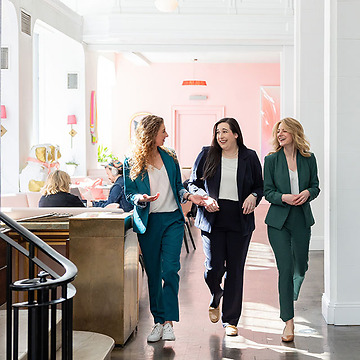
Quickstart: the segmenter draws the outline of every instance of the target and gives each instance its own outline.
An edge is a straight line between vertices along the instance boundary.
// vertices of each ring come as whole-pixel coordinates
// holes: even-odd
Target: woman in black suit
[[[243,138],[238,122],[233,118],[225,118],[218,121],[214,126],[212,143],[210,147],[204,147],[195,161],[189,183],[189,191],[194,194],[208,196],[205,207],[198,208],[195,224],[201,231],[206,259],[205,266],[205,280],[210,290],[212,297],[209,309],[210,320],[214,323],[220,319],[220,301],[223,296],[222,315],[222,321],[226,331],[226,335],[237,336],[237,324],[241,314],[243,286],[243,276],[245,261],[251,236],[254,229],[254,209],[259,203],[263,195],[263,185],[261,165],[255,151],[248,149],[243,143]],[[226,271],[224,289],[221,288],[222,279]]]
[[[65,172],[60,170],[56,170],[49,174],[44,186],[41,191],[43,195],[39,201],[39,207],[84,207],[84,205],[80,198],[70,193],[70,187],[71,181],[70,176]]]

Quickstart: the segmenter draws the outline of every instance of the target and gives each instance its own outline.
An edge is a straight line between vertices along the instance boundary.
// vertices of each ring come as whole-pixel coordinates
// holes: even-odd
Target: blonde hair
[[[277,136],[278,129],[281,123],[283,124],[285,129],[292,135],[293,140],[295,148],[299,151],[302,156],[307,157],[311,157],[310,150],[310,144],[306,138],[304,132],[303,128],[299,121],[293,118],[288,117],[281,120],[274,125],[272,135],[272,143],[274,151],[269,153],[270,154],[277,152],[281,149]]]
[[[49,174],[47,178],[44,186],[41,191],[42,194],[46,196],[47,195],[55,194],[59,192],[69,192],[70,190],[70,185],[71,181],[70,177],[66,172],[59,170],[55,170],[55,171]]]
[[[134,180],[142,173],[143,177],[146,170],[147,172],[149,158],[154,148],[157,135],[159,131],[160,127],[164,122],[163,118],[159,117],[155,115],[148,115],[143,118],[140,122],[136,130],[135,137],[135,142],[134,144],[131,158],[129,160],[129,165],[131,166],[130,173],[130,179]],[[172,156],[174,156],[168,149],[162,146],[161,148]]]

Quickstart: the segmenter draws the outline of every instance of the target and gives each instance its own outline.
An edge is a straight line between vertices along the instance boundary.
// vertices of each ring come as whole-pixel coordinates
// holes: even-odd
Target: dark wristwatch
[[[256,199],[258,196],[258,194],[256,192],[252,192],[251,195],[253,195]]]

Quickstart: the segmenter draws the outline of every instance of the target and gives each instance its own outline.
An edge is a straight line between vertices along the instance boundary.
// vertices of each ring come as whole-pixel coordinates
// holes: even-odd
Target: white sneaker
[[[164,326],[162,324],[158,323],[154,325],[150,334],[148,335],[147,340],[149,342],[156,342],[160,340],[162,338],[163,334],[163,330]]]
[[[228,324],[225,328],[225,332],[227,336],[237,336],[238,334],[238,330],[236,326]]]
[[[174,333],[173,328],[170,323],[166,323],[163,327],[163,332],[162,339],[168,341],[174,341],[176,339]]]

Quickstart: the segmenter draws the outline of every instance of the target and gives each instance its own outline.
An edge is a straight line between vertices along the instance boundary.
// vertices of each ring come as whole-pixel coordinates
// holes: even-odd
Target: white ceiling
[[[151,63],[188,63],[193,62],[196,58],[198,63],[280,63],[280,51],[258,51],[247,49],[247,50],[235,52],[148,52],[136,53],[122,52],[123,56],[129,60],[140,65],[142,63],[146,64],[146,58]]]
[[[90,50],[123,53],[125,57],[134,62],[143,63],[186,63],[193,62],[195,58],[201,63],[280,63],[280,53],[283,45],[293,43],[293,0],[178,0],[179,5],[177,10],[170,14],[161,13],[155,8],[153,0],[59,0],[82,16],[84,20],[83,41],[88,45]]]

